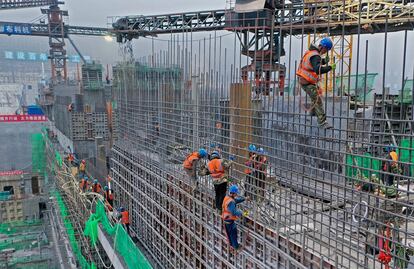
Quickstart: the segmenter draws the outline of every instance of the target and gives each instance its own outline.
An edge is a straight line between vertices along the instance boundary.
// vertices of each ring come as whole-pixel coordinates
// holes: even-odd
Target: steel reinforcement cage
[[[408,268],[408,263],[413,263],[414,231],[412,180],[414,173],[414,159],[412,95],[414,88],[407,89],[405,80],[413,67],[412,62],[407,62],[408,32],[403,35],[401,88],[403,92],[390,94],[386,88],[387,48],[387,34],[378,37],[384,47],[383,66],[368,73],[367,65],[369,50],[368,41],[363,45],[359,34],[355,39],[356,79],[349,79],[350,74],[343,74],[343,59],[336,59],[338,68],[333,78],[335,89],[328,89],[321,97],[331,129],[320,128],[311,107],[309,98],[303,90],[287,91],[278,87],[279,74],[275,72],[268,78],[265,73],[258,77],[250,73],[248,82],[241,80],[241,70],[250,61],[242,53],[237,40],[239,32],[228,33],[216,32],[203,39],[196,39],[190,31],[171,36],[170,40],[154,39],[151,55],[134,63],[121,63],[114,67],[114,94],[116,101],[119,137],[112,150],[111,167],[116,206],[123,206],[129,210],[131,218],[131,229],[137,234],[139,241],[161,268],[384,268],[385,264],[393,268]],[[251,200],[238,206],[243,210],[249,210],[249,215],[239,221],[239,238],[244,249],[236,253],[229,247],[220,217],[214,207],[214,190],[210,176],[198,176],[199,186],[197,191],[192,191],[191,181],[182,168],[182,162],[187,154],[201,147],[220,151],[223,158],[232,161],[230,172],[231,184],[237,184]],[[305,49],[306,34],[297,35],[302,46],[292,45],[292,36],[286,26],[285,39],[287,81],[296,89],[297,82],[294,71]],[[249,143],[263,149],[268,162],[265,169],[257,169],[249,176],[245,172]],[[392,143],[399,157],[394,170],[384,170],[384,165],[390,163],[387,151]],[[375,84],[366,82],[372,72],[379,72],[383,80],[380,88],[373,90]],[[342,89],[357,89],[353,94]],[[263,85],[270,88],[264,92]]]

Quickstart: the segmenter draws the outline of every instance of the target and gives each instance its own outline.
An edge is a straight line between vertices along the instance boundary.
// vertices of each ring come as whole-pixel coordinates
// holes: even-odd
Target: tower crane
[[[49,38],[49,58],[51,62],[52,84],[60,80],[67,80],[67,58],[65,46],[65,39],[72,35],[104,36],[109,34],[106,28],[96,27],[70,26],[64,23],[64,17],[68,16],[68,12],[60,9],[59,5],[64,3],[63,1],[53,0],[0,0],[0,10],[20,9],[24,8],[41,7],[48,6],[48,8],[41,9],[42,14],[47,15],[47,24],[42,23],[38,24],[32,23],[21,23],[0,21],[0,34],[13,35],[19,35],[42,36]]]
[[[141,37],[175,33],[226,30],[235,32],[241,44],[241,53],[251,59],[251,64],[242,67],[241,77],[244,82],[253,76],[255,86],[265,93],[269,92],[275,83],[270,79],[278,74],[278,90],[283,94],[285,75],[285,67],[280,62],[280,57],[284,56],[283,38],[289,35],[297,35],[323,33],[333,36],[343,37],[359,33],[363,34],[412,30],[414,26],[414,5],[407,1],[389,0],[381,1],[377,0],[361,1],[348,0],[336,1],[308,0],[293,0],[292,2],[284,0],[235,0],[235,6],[227,9],[143,16],[142,15],[113,18],[113,28],[111,32],[115,34],[119,43]],[[344,60],[342,55],[338,60]]]

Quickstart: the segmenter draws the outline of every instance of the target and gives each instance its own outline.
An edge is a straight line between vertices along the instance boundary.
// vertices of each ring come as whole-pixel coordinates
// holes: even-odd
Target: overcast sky
[[[193,0],[154,0],[150,1],[118,0],[69,0],[61,8],[69,11],[68,24],[72,25],[95,26],[106,27],[109,16],[140,15],[148,15],[200,10],[223,9],[227,0],[211,0],[207,1]],[[112,64],[121,60],[118,43],[114,42],[107,42],[101,37],[74,37],[75,42],[83,54],[91,56],[104,64]],[[382,75],[384,40],[384,34],[366,35],[361,37],[360,48],[360,72],[364,71],[365,45],[365,40],[369,40],[368,72],[379,72],[376,87],[382,87]],[[388,40],[386,74],[386,86],[397,87],[401,80],[403,40],[403,33],[389,34]],[[0,40],[3,44],[16,49],[20,46],[30,46],[35,51],[46,51],[48,47],[47,38],[10,37],[2,36]],[[32,22],[41,15],[39,7],[21,10],[9,11],[1,11],[0,20],[5,21]],[[414,53],[414,33],[410,31],[408,37],[408,45],[406,75],[412,78]],[[151,42],[147,39],[134,40],[134,52],[136,56],[148,55],[151,50]],[[293,66],[295,60],[299,61],[298,56],[300,52],[298,38],[293,38],[292,46],[291,69],[293,74]],[[233,50],[233,37],[229,36],[224,42],[229,50]],[[155,41],[155,49],[165,49],[166,42]],[[354,36],[354,58],[353,69],[356,65],[355,61],[357,53],[356,36]],[[158,39],[170,39],[169,35],[158,36]],[[67,48],[69,53],[74,53],[73,49],[68,43]],[[289,57],[284,57],[281,62],[288,64]],[[202,35],[207,36],[212,33],[205,33]],[[286,38],[285,45],[290,44]]]

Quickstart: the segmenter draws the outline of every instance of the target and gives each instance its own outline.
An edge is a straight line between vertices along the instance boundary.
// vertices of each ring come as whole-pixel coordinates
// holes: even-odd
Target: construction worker
[[[96,193],[100,193],[102,188],[101,189],[101,184],[99,183],[97,179],[95,179],[92,186],[91,185],[92,192]]]
[[[254,173],[256,192],[258,200],[260,200],[264,199],[264,194],[266,177],[267,169],[267,157],[265,156],[265,152],[263,148],[259,148],[257,151],[257,156],[254,162]]]
[[[236,205],[246,200],[242,197],[238,197],[239,193],[239,189],[236,184],[229,187],[229,193],[224,199],[222,205],[222,214],[221,216],[224,223],[225,227],[226,234],[230,244],[235,250],[239,250],[240,246],[237,239],[238,235],[237,226],[235,222],[239,219],[242,215],[247,216],[247,210],[243,213],[237,209]]]
[[[78,173],[80,178],[83,178],[86,174],[86,161],[84,160],[82,160],[79,166],[79,171]]]
[[[228,180],[228,174],[227,172],[231,164],[231,162],[226,161],[222,160],[220,155],[218,151],[213,151],[210,157],[211,159],[207,165],[209,174],[212,178],[215,191],[215,205],[221,215],[221,213],[223,200],[226,195]]]
[[[253,195],[253,187],[254,181],[253,176],[254,178],[253,169],[253,165],[256,158],[257,157],[256,152],[256,146],[252,144],[250,144],[248,148],[249,159],[245,162],[245,164],[246,168],[245,168],[244,172],[246,175],[246,185],[245,183],[246,196],[252,197]]]
[[[129,212],[122,207],[121,206],[118,210],[120,213],[119,217],[127,232],[129,235],[130,231],[129,227],[130,225],[129,216]]]
[[[88,190],[88,178],[89,177],[85,176],[81,179],[80,185],[80,189],[84,192]]]
[[[197,188],[198,184],[197,177],[197,173],[198,161],[203,158],[207,158],[208,157],[208,153],[207,152],[204,148],[201,148],[197,151],[192,153],[187,156],[183,163],[183,167],[185,171],[192,181],[193,191]]]
[[[113,195],[112,190],[110,190],[108,186],[105,186],[104,189],[105,200],[105,204],[109,212],[113,210],[113,203],[114,199]]]
[[[322,59],[321,55],[325,54],[334,47],[331,38],[326,37],[321,40],[318,46],[312,44],[307,52],[303,56],[299,65],[299,67],[296,73],[300,85],[310,98],[312,103],[312,112],[316,114],[318,121],[320,127],[328,129],[333,128],[328,124],[320,95],[320,90],[318,84],[321,75],[335,70],[336,64],[334,63],[328,66],[329,59]]]
[[[387,154],[384,161],[383,162],[382,167],[384,172],[386,172],[383,176],[383,180],[384,184],[388,186],[392,186],[394,183],[395,176],[401,174],[402,172],[399,166],[398,162],[399,158],[397,153],[396,152],[396,148],[393,144],[389,145],[385,148]]]

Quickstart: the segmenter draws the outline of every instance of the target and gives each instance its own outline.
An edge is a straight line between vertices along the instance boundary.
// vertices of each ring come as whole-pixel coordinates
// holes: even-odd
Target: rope
[[[380,248],[381,248],[380,252],[378,256],[378,260],[383,264],[385,265],[385,269],[389,269],[389,263],[391,262],[392,258],[391,254],[391,250],[389,246],[390,236],[391,238],[391,233],[389,224],[387,224],[386,229],[386,235],[384,236],[385,240],[382,237],[380,240]],[[382,247],[381,245],[382,243]]]

